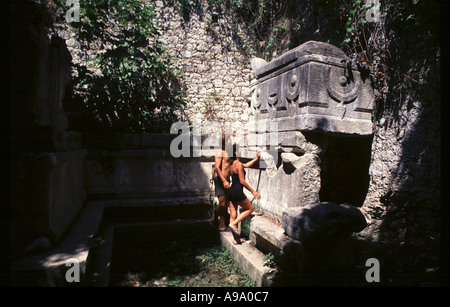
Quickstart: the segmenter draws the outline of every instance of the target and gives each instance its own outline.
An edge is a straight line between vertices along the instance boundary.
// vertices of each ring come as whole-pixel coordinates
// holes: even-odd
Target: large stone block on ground
[[[367,224],[364,216],[357,207],[347,204],[339,204],[328,202],[323,202],[311,205],[307,205],[303,207],[292,207],[285,210],[282,216],[282,226],[287,235],[298,240],[303,241],[313,238],[330,238],[361,231],[365,228]]]

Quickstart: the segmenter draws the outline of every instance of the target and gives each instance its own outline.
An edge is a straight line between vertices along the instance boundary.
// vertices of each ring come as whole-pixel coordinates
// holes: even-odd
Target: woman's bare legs
[[[232,211],[234,211],[236,217],[237,213],[237,209],[239,205],[240,206],[246,211],[244,211],[238,215],[235,219],[231,220],[231,216],[230,218],[230,222],[229,226],[232,230],[235,241],[235,244],[242,243],[242,239],[237,235],[239,234],[237,230],[237,224],[250,215],[253,211],[253,207],[248,199],[246,199],[242,201],[237,203],[233,202],[231,202],[230,211],[230,216]]]
[[[218,199],[219,203],[215,210],[214,214],[214,218],[215,220],[217,219],[219,223],[219,225],[218,227],[220,231],[222,231],[226,229],[225,222],[225,216],[227,212],[227,203],[228,201],[226,195],[222,195],[218,197]]]
[[[238,204],[230,201],[229,212],[230,212],[229,221],[230,224],[234,222],[236,220],[238,209]]]
[[[250,215],[253,211],[253,207],[248,199],[246,199],[238,203],[233,203],[233,205],[237,212],[237,207],[240,206],[245,210],[244,212],[240,213],[234,221],[230,222],[229,226],[235,228],[236,228],[237,224]]]

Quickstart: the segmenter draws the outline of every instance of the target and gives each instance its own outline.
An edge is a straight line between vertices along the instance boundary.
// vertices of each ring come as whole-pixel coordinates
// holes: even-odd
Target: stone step
[[[280,224],[264,216],[260,216],[256,215],[251,219],[250,230],[250,239],[255,245],[258,249],[265,253],[272,253],[276,258],[280,258],[283,254],[286,249],[294,247],[300,249],[301,247],[301,242],[297,240],[293,239],[286,235],[284,230]]]
[[[248,241],[242,244],[237,245],[233,244],[234,238],[230,229],[220,232],[221,242],[224,247],[231,253],[234,259],[255,283],[255,287],[268,287],[272,285],[272,281],[276,273],[272,271],[269,267],[265,266],[265,255],[252,244]]]

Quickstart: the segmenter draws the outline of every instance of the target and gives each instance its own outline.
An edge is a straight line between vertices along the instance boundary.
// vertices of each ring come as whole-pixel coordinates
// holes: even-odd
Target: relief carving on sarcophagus
[[[284,54],[278,58],[268,63],[261,59],[252,59],[252,68],[256,74],[256,79],[251,98],[251,106],[254,112],[254,117],[257,122],[277,122],[279,131],[314,131],[332,134],[344,134],[367,135],[372,134],[372,114],[374,99],[372,83],[372,74],[369,68],[353,62],[338,48],[325,43],[310,41]]]

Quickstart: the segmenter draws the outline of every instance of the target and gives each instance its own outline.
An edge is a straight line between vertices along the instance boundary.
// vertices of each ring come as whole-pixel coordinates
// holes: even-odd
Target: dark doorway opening
[[[328,142],[328,147],[322,158],[321,167],[321,189],[319,193],[320,202],[349,203],[356,206],[362,206],[368,191],[369,181],[369,169],[371,157],[371,151],[372,137],[346,137],[330,136]]]

